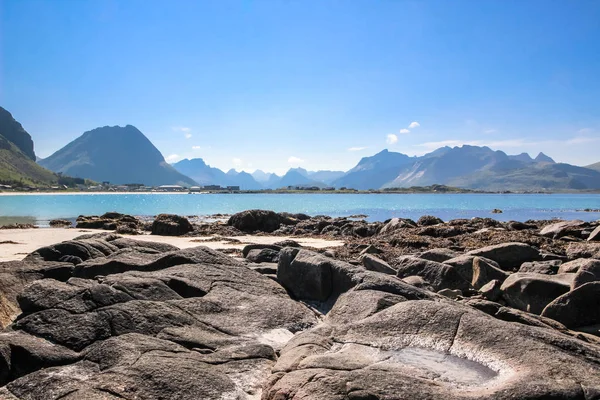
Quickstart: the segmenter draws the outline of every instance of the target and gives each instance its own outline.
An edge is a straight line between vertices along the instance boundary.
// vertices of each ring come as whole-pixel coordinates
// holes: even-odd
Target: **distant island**
[[[251,173],[231,169],[226,172],[206,164],[202,158],[185,159],[170,166],[161,153],[143,133],[132,125],[99,127],[86,132],[45,159],[36,159],[32,137],[8,111],[0,107],[0,190],[35,191],[39,190],[132,191],[163,191],[273,193],[307,192],[364,193],[510,193],[592,192],[600,190],[600,162],[584,167],[561,163],[540,152],[534,159],[527,153],[512,155],[480,146],[443,147],[419,157],[385,150],[360,160],[355,167],[347,171],[312,171],[302,168],[291,168],[282,176],[258,170]]]

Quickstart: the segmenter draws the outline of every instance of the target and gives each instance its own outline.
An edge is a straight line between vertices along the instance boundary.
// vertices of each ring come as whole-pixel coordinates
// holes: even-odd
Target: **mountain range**
[[[33,139],[8,111],[0,107],[0,183],[15,182],[32,185],[54,185],[59,178],[56,173],[78,178],[85,178],[100,182],[107,181],[114,184],[138,183],[151,186],[178,184],[183,186],[204,185],[238,186],[243,190],[276,189],[290,186],[350,188],[359,190],[401,188],[438,184],[463,188],[493,191],[519,191],[600,189],[600,163],[582,167],[557,162],[541,152],[534,159],[527,153],[512,155],[480,146],[443,147],[419,157],[386,150],[360,160],[356,166],[347,171],[309,171],[303,168],[291,168],[282,176],[259,170],[249,173],[232,169],[226,172],[207,164],[200,158],[182,160],[172,165],[168,164],[160,152],[143,133],[133,126],[106,126],[88,131],[45,159],[36,160]]]

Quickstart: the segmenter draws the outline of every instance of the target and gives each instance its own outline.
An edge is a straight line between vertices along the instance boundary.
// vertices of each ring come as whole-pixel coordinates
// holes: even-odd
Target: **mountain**
[[[402,153],[390,152],[386,149],[372,156],[362,158],[356,166],[347,172],[341,177],[331,183],[336,187],[345,187],[363,190],[381,188],[387,183],[394,180],[398,175],[400,170],[413,164],[416,159],[415,157],[410,157]]]
[[[426,186],[434,184],[440,184],[464,188],[494,191],[510,190],[515,191],[591,189],[600,188],[600,173],[591,169],[545,161],[529,160],[521,155],[517,156],[509,156],[501,151],[495,151],[486,147],[469,146],[465,145],[461,147],[455,147],[445,151],[431,153],[419,158],[411,165],[400,170],[398,176],[393,180],[383,185],[385,187],[397,187]],[[545,160],[550,158],[543,155],[538,159]]]
[[[319,170],[321,171],[309,172],[308,175],[311,179],[317,181],[322,182],[328,185],[332,184],[335,180],[340,178],[346,173],[343,171],[339,171]]]
[[[189,186],[197,184],[193,180],[177,171],[165,161],[161,153],[146,137],[143,133],[133,126],[128,125],[124,127],[117,126],[97,128],[87,132],[47,158],[38,162],[43,166],[55,172],[60,172],[70,176],[90,179],[101,182],[108,181],[113,184],[141,183],[145,185],[154,186],[169,184],[179,184],[185,186]]]
[[[261,170],[256,170],[251,174],[256,181],[260,183],[268,182],[270,178],[275,174],[271,173],[267,173]]]
[[[598,162],[593,164],[592,164],[585,167],[586,168],[598,171],[600,171],[600,162]]]
[[[36,164],[35,159],[36,158],[31,137],[24,129],[20,123],[16,121],[8,111],[0,106],[0,183],[8,184],[21,183],[28,185],[38,186],[42,185],[44,186],[57,183],[58,177],[53,173]]]
[[[327,186],[322,182],[317,181],[310,178],[307,171],[301,168],[292,168],[276,182],[276,188],[280,188],[290,186],[313,186],[322,187]]]
[[[193,159],[184,159],[172,165],[177,171],[190,177],[199,184],[203,186],[208,185],[219,185],[224,187],[229,186],[240,186],[240,190],[257,190],[264,187],[254,179],[253,176],[245,172],[238,172],[232,169],[226,173],[219,169],[206,164],[203,159],[199,158]]]
[[[514,160],[526,162],[534,162],[534,161],[528,153],[522,153],[518,155],[509,155],[509,158]]]
[[[536,162],[545,162],[554,164],[555,162],[552,158],[546,155],[542,152],[541,151],[535,159]]]

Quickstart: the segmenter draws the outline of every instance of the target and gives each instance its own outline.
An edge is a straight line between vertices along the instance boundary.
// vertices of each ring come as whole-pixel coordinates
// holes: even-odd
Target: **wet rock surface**
[[[416,222],[397,218],[383,223],[252,210],[233,217],[226,229],[247,232],[343,238],[347,245],[318,253],[289,240],[273,245],[248,245],[234,258],[203,246],[186,249],[124,237],[112,233],[83,235],[73,240],[37,249],[22,261],[0,263],[0,320],[5,328],[0,334],[0,399],[246,399],[281,400],[286,399],[363,400],[444,398],[449,399],[589,399],[600,398],[600,275],[597,244],[586,239],[598,224],[573,222],[557,225],[556,221],[499,222],[486,218],[445,222],[427,216]],[[224,229],[221,223],[205,230],[168,216],[165,230],[193,235]]]

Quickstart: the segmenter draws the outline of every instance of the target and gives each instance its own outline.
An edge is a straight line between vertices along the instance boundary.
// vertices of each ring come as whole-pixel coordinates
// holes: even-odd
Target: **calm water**
[[[334,216],[348,216],[354,214],[367,214],[370,221],[383,220],[394,217],[406,217],[415,219],[425,214],[434,215],[446,220],[455,218],[488,217],[505,220],[549,219],[553,218],[593,220],[600,219],[600,212],[578,212],[587,208],[600,209],[600,194],[511,195],[491,194],[192,194],[78,194],[74,195],[46,195],[0,196],[0,223],[14,222],[16,217],[21,221],[29,221],[44,225],[52,218],[74,218],[80,215],[92,215],[115,211],[140,216],[148,216],[164,213],[201,216],[219,213],[230,213],[257,208],[277,211],[300,212],[312,215],[322,214]],[[494,208],[502,209],[504,214],[490,214]]]

